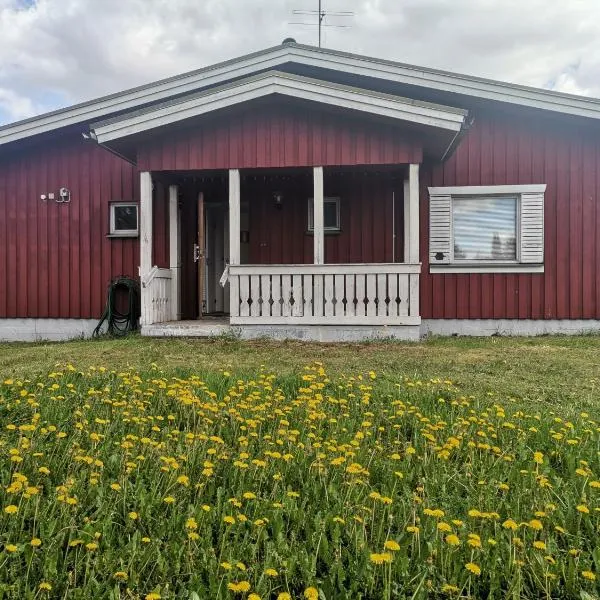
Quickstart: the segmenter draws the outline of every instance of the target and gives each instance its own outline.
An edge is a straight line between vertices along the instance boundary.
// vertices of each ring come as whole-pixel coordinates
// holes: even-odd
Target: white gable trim
[[[466,111],[394,96],[279,72],[269,72],[258,76],[241,80],[225,86],[210,89],[203,93],[177,103],[171,103],[157,106],[133,115],[126,115],[91,127],[98,142],[103,143],[146,131],[273,94],[283,95],[349,109],[456,132],[462,128],[466,115]]]
[[[286,44],[181,75],[18,122],[0,128],[0,145],[67,126],[103,118],[122,110],[135,109],[150,103],[163,101],[174,96],[221,84],[229,80],[269,69],[275,69],[290,62],[308,66],[333,69],[340,72],[372,77],[427,88],[589,118],[600,119],[600,100],[518,85],[345,53],[332,50],[294,44]]]

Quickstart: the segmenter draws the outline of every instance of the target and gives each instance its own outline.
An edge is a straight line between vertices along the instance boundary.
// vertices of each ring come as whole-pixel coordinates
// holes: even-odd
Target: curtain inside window
[[[493,197],[491,198],[454,198],[452,202],[454,253],[454,260],[487,261],[516,261],[517,199],[514,197]]]

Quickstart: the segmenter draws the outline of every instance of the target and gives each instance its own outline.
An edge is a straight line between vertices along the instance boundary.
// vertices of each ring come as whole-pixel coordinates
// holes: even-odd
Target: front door
[[[194,247],[194,259],[197,264],[198,300],[198,314],[200,319],[206,312],[206,249],[205,218],[204,194],[202,191],[198,193],[197,202],[197,241]]]

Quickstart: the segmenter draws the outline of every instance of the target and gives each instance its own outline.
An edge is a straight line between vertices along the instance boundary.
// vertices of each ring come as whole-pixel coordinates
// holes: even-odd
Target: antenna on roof
[[[317,16],[317,23],[297,22],[290,22],[291,25],[312,26],[318,26],[318,47],[321,48],[322,32],[322,27],[346,28],[350,28],[352,25],[334,24],[324,23],[325,17],[353,17],[355,13],[351,11],[337,11],[339,12],[325,11],[322,7],[322,0],[318,0],[318,10],[294,10],[291,12],[295,15],[300,15]]]

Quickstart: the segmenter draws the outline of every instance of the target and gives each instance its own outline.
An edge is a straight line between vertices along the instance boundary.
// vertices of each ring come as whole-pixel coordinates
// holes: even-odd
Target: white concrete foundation
[[[304,325],[256,325],[230,326],[227,318],[207,318],[193,321],[176,321],[143,326],[141,332],[142,336],[161,337],[214,337],[230,335],[242,339],[254,339],[267,338],[279,340],[289,339],[325,342],[353,342],[388,339],[415,341],[428,335],[453,336],[531,336],[557,334],[570,335],[600,333],[600,320],[458,320],[449,319],[423,320],[420,326],[368,326]],[[97,324],[96,319],[0,319],[0,342],[31,341],[61,341],[80,338],[89,338]]]
[[[460,336],[489,336],[493,335],[516,336],[532,336],[556,334],[572,335],[594,333],[600,332],[600,320],[538,320],[516,319],[491,319],[487,320],[469,319],[431,319],[422,321],[421,328],[421,335]]]
[[[304,326],[274,325],[245,325],[237,328],[242,339],[255,339],[266,338],[280,340],[290,339],[306,341],[329,342],[356,342],[374,340],[392,339],[410,341],[418,341],[420,337],[420,325],[406,326],[362,326],[308,325]]]
[[[11,319],[0,319],[0,341],[61,341],[79,338],[89,338],[98,323],[97,319],[47,319],[25,318],[15,318]]]

